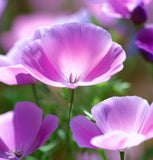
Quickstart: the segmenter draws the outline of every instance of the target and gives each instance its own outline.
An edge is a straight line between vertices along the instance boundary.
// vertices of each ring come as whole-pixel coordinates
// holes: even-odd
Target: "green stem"
[[[73,89],[71,89],[71,97],[69,106],[68,111],[68,123],[69,123],[72,117],[73,108],[74,98],[74,94],[75,90]]]
[[[126,152],[122,151],[120,153],[120,160],[124,160],[124,153]]]
[[[74,99],[74,94],[75,90],[73,88],[71,91],[71,95],[68,111],[68,113],[67,124],[68,122],[67,127],[67,146],[68,144],[67,149],[67,160],[73,160],[73,154],[72,147],[73,149],[71,135],[72,134],[69,126],[71,118],[72,118],[73,107]]]
[[[149,67],[152,80],[153,80],[153,67],[152,63],[149,62],[148,65]]]
[[[106,160],[107,160],[105,153],[103,149],[101,149],[100,152],[101,159]]]
[[[40,107],[40,104],[37,92],[36,87],[36,85],[34,84],[32,84],[32,88],[35,100],[37,105]]]

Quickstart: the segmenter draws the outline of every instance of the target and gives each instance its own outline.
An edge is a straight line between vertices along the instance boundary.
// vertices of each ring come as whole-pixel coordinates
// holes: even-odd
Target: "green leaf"
[[[47,152],[53,149],[57,144],[57,142],[52,142],[46,145],[44,145],[38,149],[42,152]]]

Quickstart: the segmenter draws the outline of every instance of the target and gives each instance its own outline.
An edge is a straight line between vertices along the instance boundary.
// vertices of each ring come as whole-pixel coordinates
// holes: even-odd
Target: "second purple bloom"
[[[146,100],[136,96],[129,96],[125,97],[115,97],[109,98],[99,103],[93,107],[91,111],[96,123],[92,122],[87,118],[83,116],[77,116],[72,119],[70,123],[70,126],[73,133],[73,138],[77,143],[80,147],[93,148],[97,149],[98,148],[113,150],[117,150],[122,151],[134,146],[136,146],[148,139],[153,138],[153,104],[150,106]]]

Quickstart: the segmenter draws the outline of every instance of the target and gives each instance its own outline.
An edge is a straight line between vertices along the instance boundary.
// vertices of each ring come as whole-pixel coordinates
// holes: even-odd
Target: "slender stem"
[[[124,160],[124,153],[126,152],[122,151],[120,153],[120,160]]]
[[[32,84],[32,88],[35,100],[37,105],[40,106],[40,104],[37,92],[36,87],[36,85],[34,84]]]
[[[105,153],[103,149],[101,149],[100,152],[101,159],[106,160],[107,160]]]
[[[67,160],[73,160],[73,156],[72,149],[73,148],[72,143],[71,134],[72,134],[69,126],[71,118],[72,118],[73,105],[74,101],[74,94],[75,90],[73,88],[71,91],[71,95],[68,111],[68,113],[67,124],[68,122],[67,127]]]
[[[75,90],[73,89],[71,89],[71,95],[70,102],[68,110],[68,123],[69,123],[72,117],[73,108],[74,98],[74,94]]]
[[[152,63],[148,63],[149,68],[150,70],[150,74],[153,81],[153,67]]]

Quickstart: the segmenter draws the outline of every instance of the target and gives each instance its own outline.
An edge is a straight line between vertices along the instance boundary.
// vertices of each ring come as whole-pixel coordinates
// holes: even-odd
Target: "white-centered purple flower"
[[[153,62],[153,25],[146,25],[146,26],[138,31],[136,39],[136,42],[135,42],[137,46],[140,50],[142,55],[148,60],[152,62]]]
[[[107,99],[100,103],[94,106],[91,111],[94,118],[96,122],[95,123],[91,121],[87,118],[83,116],[77,116],[72,119],[70,123],[70,126],[73,133],[73,138],[77,143],[80,147],[95,148],[100,148],[112,150],[118,150],[122,151],[131,147],[136,146],[148,139],[153,138],[153,104],[149,105],[147,101],[139,97],[133,96],[129,96],[125,97],[114,97]]]
[[[121,46],[116,43],[112,41],[110,34],[105,30],[100,27],[96,26],[92,24],[72,23],[68,23],[60,25],[56,25],[47,30],[40,39],[34,40],[31,44],[27,45],[22,56],[22,63],[26,69],[31,75],[45,84],[57,87],[62,87],[75,88],[79,86],[86,86],[101,83],[110,79],[113,75],[122,70],[123,66],[123,62],[125,59],[125,53]]]
[[[51,115],[47,115],[42,122],[42,113],[43,113],[41,109],[33,103],[29,102],[18,102],[15,106],[15,110],[0,115],[0,157],[6,159],[19,160],[35,151],[37,149],[45,143],[52,133],[57,127],[58,123],[58,119],[57,116]]]

